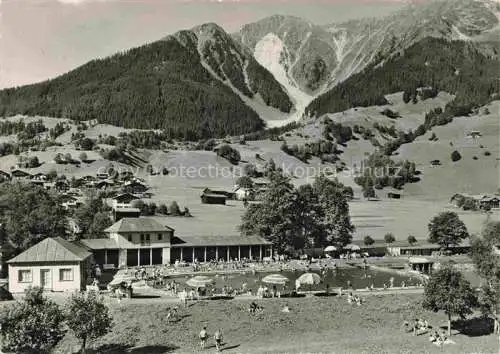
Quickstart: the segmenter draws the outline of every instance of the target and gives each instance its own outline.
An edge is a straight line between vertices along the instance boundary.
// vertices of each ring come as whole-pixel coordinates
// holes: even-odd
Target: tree
[[[72,155],[70,153],[66,153],[64,156],[64,160],[67,162],[72,162],[73,160]]]
[[[365,236],[364,239],[364,244],[368,246],[373,245],[375,243],[374,239],[370,236]]]
[[[173,216],[181,216],[182,214],[179,206],[176,201],[174,201],[170,204],[169,209],[169,214]]]
[[[371,185],[364,188],[363,189],[363,197],[366,198],[375,198],[376,196],[374,188]]]
[[[2,350],[19,353],[48,353],[53,346],[64,336],[64,331],[63,326],[64,316],[63,312],[58,305],[43,296],[43,290],[37,287],[27,289],[25,298],[21,301],[9,306],[3,307],[1,311],[1,323],[0,332],[2,339],[1,344]]]
[[[460,153],[456,150],[454,150],[451,155],[451,159],[454,163],[455,162],[459,161],[462,157]]]
[[[54,158],[54,162],[57,164],[61,164],[65,162],[62,154],[60,153],[58,153]]]
[[[475,293],[470,284],[463,276],[461,272],[455,269],[450,264],[446,264],[431,276],[424,289],[424,296],[423,305],[424,309],[430,310],[435,312],[444,311],[448,318],[448,335],[451,336],[451,322],[452,316],[459,316],[462,318],[472,313],[472,309],[477,303],[477,299]]]
[[[146,170],[147,174],[152,175],[154,171],[153,170],[153,166],[150,164],[149,164],[146,166]]]
[[[488,222],[483,229],[481,237],[474,238],[472,243],[471,256],[477,273],[486,281],[482,288],[479,300],[481,310],[484,315],[492,317],[494,321],[494,332],[500,335],[500,255],[495,250],[495,246],[500,245],[500,221]]]
[[[5,227],[7,238],[5,246],[9,248],[13,256],[39,242],[47,237],[66,237],[66,220],[65,211],[62,206],[57,195],[40,187],[30,184],[15,183],[0,185],[0,221]]]
[[[82,150],[84,150],[89,151],[93,149],[94,145],[94,141],[88,138],[84,138],[79,141],[79,144]]]
[[[100,195],[95,192],[89,192],[86,197],[85,203],[78,207],[75,212],[75,218],[79,227],[82,232],[81,236],[86,239],[93,238],[105,238],[104,230],[108,227],[111,226],[112,222],[107,211],[109,210]]]
[[[83,153],[80,153],[79,157],[80,161],[84,162],[88,161],[88,157],[86,153],[85,152],[81,152]]]
[[[37,156],[33,156],[28,159],[28,163],[27,164],[28,168],[35,168],[39,166],[40,166],[39,160]]]
[[[233,164],[237,164],[241,159],[241,157],[239,151],[226,144],[222,146],[217,150],[217,155],[218,155],[226,159]]]
[[[416,242],[417,244],[417,238],[416,240],[415,236],[411,235],[409,235],[407,239],[408,243],[411,245],[415,244]]]
[[[241,188],[252,188],[253,186],[253,182],[251,178],[247,176],[242,176],[237,179],[236,184]]]
[[[168,215],[168,210],[167,206],[163,203],[161,203],[158,207],[157,211],[159,214]]]
[[[388,244],[390,244],[394,242],[395,240],[395,238],[393,234],[391,233],[387,233],[384,237],[384,241]]]
[[[97,296],[93,291],[86,294],[74,294],[71,298],[67,307],[67,323],[68,327],[73,333],[82,343],[81,353],[84,353],[89,340],[94,340],[107,334],[110,330],[112,326],[112,318],[106,305]]]
[[[449,248],[449,246],[460,244],[461,240],[470,236],[465,225],[459,218],[457,214],[453,212],[441,212],[431,220],[428,225],[429,235],[429,242],[438,244],[445,248]]]
[[[255,165],[253,164],[246,164],[243,169],[245,176],[252,177],[258,177],[259,174]]]
[[[51,169],[47,174],[47,178],[50,182],[51,181],[57,178],[57,174],[58,175],[56,170],[55,169]]]

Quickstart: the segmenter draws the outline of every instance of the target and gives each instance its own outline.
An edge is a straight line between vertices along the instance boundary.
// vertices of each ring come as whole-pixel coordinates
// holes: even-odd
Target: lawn
[[[302,353],[306,352],[355,353],[498,353],[498,339],[494,335],[481,333],[478,326],[469,330],[467,335],[454,330],[452,340],[457,342],[440,348],[429,342],[427,335],[415,336],[403,332],[401,326],[404,320],[410,321],[417,317],[426,318],[435,328],[445,324],[445,316],[441,313],[424,312],[419,305],[420,295],[372,295],[365,298],[366,302],[360,307],[351,307],[344,298],[269,299],[261,302],[265,309],[261,317],[250,316],[245,310],[250,300],[210,301],[196,303],[181,311],[180,321],[168,324],[165,318],[169,305],[162,300],[140,299],[111,305],[115,324],[113,331],[94,344],[95,353],[190,353],[199,351],[197,335],[204,325],[211,334],[219,327],[223,329],[226,353]],[[55,353],[70,353],[78,350],[78,344],[71,335],[67,335],[57,347]],[[280,310],[286,301],[292,312],[283,314]],[[215,352],[213,346],[205,352]],[[209,347],[213,344],[210,340]]]

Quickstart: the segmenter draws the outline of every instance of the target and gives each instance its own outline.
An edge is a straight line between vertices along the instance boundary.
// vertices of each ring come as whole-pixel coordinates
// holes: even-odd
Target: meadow
[[[92,352],[105,354],[120,353],[188,353],[199,352],[198,333],[204,325],[212,335],[217,328],[222,328],[224,335],[224,353],[496,353],[498,349],[498,338],[485,330],[482,322],[477,319],[470,321],[467,329],[454,329],[452,339],[455,343],[439,347],[429,342],[428,335],[414,336],[410,333],[404,333],[402,326],[404,321],[411,321],[417,318],[426,318],[434,329],[445,325],[446,315],[423,311],[419,303],[421,295],[368,295],[364,297],[364,303],[359,307],[349,305],[345,298],[331,297],[327,298],[273,299],[258,301],[264,308],[264,314],[250,315],[246,310],[251,300],[215,301],[200,301],[181,309],[178,321],[167,324],[166,315],[172,305],[160,299],[138,299],[126,300],[119,304],[112,302],[111,309],[114,319],[113,331],[97,341]],[[59,344],[54,352],[60,354],[76,352],[79,346],[75,339],[69,333]],[[216,352],[211,339],[205,352]],[[290,313],[280,312],[286,302],[290,308]]]

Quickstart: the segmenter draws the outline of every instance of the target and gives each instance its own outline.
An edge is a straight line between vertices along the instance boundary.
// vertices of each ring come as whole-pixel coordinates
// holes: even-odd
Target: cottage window
[[[149,243],[150,241],[150,235],[148,234],[145,235],[146,243]]]
[[[18,273],[18,282],[21,283],[31,283],[32,281],[32,271],[30,270],[19,270]]]
[[[158,234],[158,241],[161,241],[163,239],[163,235],[162,234]]]
[[[128,235],[128,241],[131,242],[132,242],[132,235]]]
[[[59,271],[60,279],[58,280],[63,281],[73,281],[73,269],[60,269]]]

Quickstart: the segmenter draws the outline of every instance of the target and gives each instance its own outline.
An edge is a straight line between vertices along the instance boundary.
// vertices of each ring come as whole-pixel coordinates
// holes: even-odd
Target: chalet
[[[210,194],[214,194],[226,196],[227,199],[234,199],[235,197],[235,193],[222,190],[214,190],[207,188],[206,187],[203,191],[203,193]]]
[[[8,173],[2,170],[0,170],[0,182],[6,181],[10,181],[11,179],[11,175]]]
[[[46,291],[62,292],[67,291],[77,291],[84,290],[90,270],[92,258],[92,253],[85,248],[61,238],[58,237],[54,238],[47,238],[28,249],[17,256],[7,261],[9,278],[9,291],[12,293],[23,293],[27,288],[35,286],[41,287]]]
[[[57,192],[62,193],[69,191],[70,187],[69,181],[61,179],[56,181],[55,182],[53,187]]]
[[[240,187],[236,189],[234,193],[237,200],[253,200],[255,196],[255,192],[254,189],[250,188],[249,188]]]
[[[32,181],[37,181],[46,182],[47,180],[47,175],[43,173],[40,172],[33,175],[32,176]]]
[[[120,220],[124,218],[137,218],[141,215],[141,211],[140,209],[129,206],[125,207],[113,207],[112,210],[113,219],[115,222]]]
[[[11,171],[11,173],[12,179],[17,180],[27,180],[31,178],[31,174],[25,171],[19,169],[15,169]]]
[[[112,181],[106,180],[100,180],[98,181],[97,181],[92,184],[93,188],[95,188],[101,190],[106,190],[114,186],[114,184]]]
[[[493,195],[481,194],[477,195],[461,194],[454,194],[450,200],[450,203],[458,207],[463,204],[464,200],[472,200],[474,204],[477,209],[483,209],[487,208],[496,209],[500,208],[500,195]]]
[[[108,179],[110,176],[108,172],[99,172],[97,173],[96,174],[96,178],[99,179]]]
[[[137,194],[144,193],[149,189],[148,186],[141,182],[136,180],[132,180],[134,181],[129,181],[124,184],[121,190],[125,193]]]
[[[204,192],[201,196],[201,200],[203,204],[216,204],[225,205],[226,203],[227,197],[226,195],[213,193],[208,192]]]
[[[132,201],[140,199],[139,197],[130,193],[123,193],[111,198],[111,206],[114,208],[124,208],[131,207],[131,203]]]
[[[481,132],[479,131],[472,131],[466,135],[469,137],[474,138],[474,139],[482,136]]]
[[[259,189],[267,189],[269,185],[269,183],[266,179],[262,178],[254,178],[253,181],[254,188],[258,190]]]
[[[389,192],[387,195],[388,198],[393,199],[401,199],[401,193]]]
[[[79,207],[79,206],[83,204],[79,199],[74,196],[68,195],[69,194],[64,194],[60,196],[61,204],[65,209],[75,209]]]

